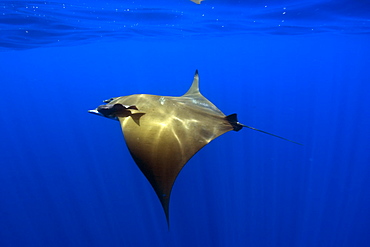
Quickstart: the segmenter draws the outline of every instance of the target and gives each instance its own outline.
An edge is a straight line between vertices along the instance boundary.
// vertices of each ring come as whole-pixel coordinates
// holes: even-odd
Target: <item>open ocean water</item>
[[[370,247],[370,2],[357,0],[318,1],[266,0],[237,1],[207,0],[198,5],[188,0],[102,1],[58,1],[0,1],[0,128],[0,247],[156,246],[297,247]],[[140,93],[175,96],[183,95],[190,87],[195,69],[199,70],[201,93],[227,114],[238,113],[239,122],[305,144],[302,146],[248,129],[224,134],[207,145],[190,160],[179,175],[173,188],[170,206],[170,229],[168,229],[164,213],[153,189],[134,163],[127,148],[118,122],[86,113],[108,98]]]

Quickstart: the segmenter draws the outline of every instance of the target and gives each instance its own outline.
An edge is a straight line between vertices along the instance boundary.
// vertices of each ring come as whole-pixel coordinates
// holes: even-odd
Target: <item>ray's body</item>
[[[196,70],[193,82],[187,93],[180,97],[161,96],[144,94],[138,94],[114,98],[104,101],[106,104],[88,112],[101,115],[109,118],[116,119],[120,122],[126,143],[135,162],[146,177],[155,191],[161,203],[169,224],[169,204],[171,191],[177,176],[183,167],[193,155],[212,140],[225,133],[232,130],[239,131],[243,126],[256,130],[260,130],[240,124],[237,120],[236,114],[226,116],[213,104],[199,92],[199,76]]]

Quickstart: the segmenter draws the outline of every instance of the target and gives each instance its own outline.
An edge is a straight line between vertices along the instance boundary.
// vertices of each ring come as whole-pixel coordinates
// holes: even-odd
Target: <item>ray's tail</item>
[[[234,131],[238,131],[244,127],[257,131],[273,136],[299,145],[304,145],[300,143],[299,143],[283,137],[267,132],[256,128],[239,123],[237,119],[237,114],[232,114],[225,117],[232,126],[234,130]]]

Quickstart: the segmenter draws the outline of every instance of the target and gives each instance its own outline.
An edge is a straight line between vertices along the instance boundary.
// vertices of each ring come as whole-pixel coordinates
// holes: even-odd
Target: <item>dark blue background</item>
[[[274,246],[370,246],[370,184],[369,180],[370,172],[370,104],[369,35],[321,34],[297,35],[236,34],[229,36],[164,39],[130,39],[115,41],[100,40],[83,45],[42,48],[20,51],[8,50],[0,53],[1,97],[0,119],[1,131],[0,154],[0,246]],[[95,108],[103,99],[137,93],[178,96],[186,92],[191,83],[195,69],[199,70],[201,92],[226,114],[238,113],[239,122],[303,143],[301,146],[247,129],[228,133],[215,140],[194,156],[181,172],[173,189],[170,208],[171,227],[168,231],[164,214],[156,195],[133,161],[125,145],[118,122],[88,114],[87,110]]]

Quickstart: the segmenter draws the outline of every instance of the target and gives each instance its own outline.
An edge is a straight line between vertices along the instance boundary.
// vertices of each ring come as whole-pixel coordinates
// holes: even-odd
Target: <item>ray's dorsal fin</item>
[[[199,79],[198,70],[196,70],[195,73],[193,81],[191,87],[189,89],[183,96],[192,96],[196,94],[200,94],[199,87]]]

